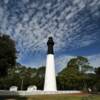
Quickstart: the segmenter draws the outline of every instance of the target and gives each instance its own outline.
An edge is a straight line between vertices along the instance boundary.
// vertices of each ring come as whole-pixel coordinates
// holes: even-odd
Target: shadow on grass
[[[0,96],[0,100],[28,100],[27,97],[17,96]]]
[[[1,90],[0,93],[0,100],[28,100],[27,97],[23,96],[20,96],[20,94],[18,92],[5,90]]]

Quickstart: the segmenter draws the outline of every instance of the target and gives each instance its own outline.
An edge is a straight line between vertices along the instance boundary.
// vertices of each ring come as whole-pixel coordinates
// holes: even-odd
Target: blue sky
[[[0,0],[0,31],[1,33],[10,35],[16,42],[16,48],[19,52],[17,61],[24,65],[30,66],[33,67],[38,67],[45,64],[47,48],[46,43],[49,36],[53,36],[55,44],[54,48],[55,52],[55,59],[56,67],[57,71],[59,71],[66,66],[66,64],[69,60],[71,58],[79,55],[86,56],[94,67],[100,66],[100,0]]]

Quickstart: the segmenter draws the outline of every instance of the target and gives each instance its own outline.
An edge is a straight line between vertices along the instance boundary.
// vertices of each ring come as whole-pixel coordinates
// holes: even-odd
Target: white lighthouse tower
[[[54,55],[53,47],[54,45],[53,38],[51,37],[49,37],[47,44],[48,48],[47,57],[46,66],[45,79],[44,87],[44,91],[57,91],[56,83],[56,79],[55,68]]]

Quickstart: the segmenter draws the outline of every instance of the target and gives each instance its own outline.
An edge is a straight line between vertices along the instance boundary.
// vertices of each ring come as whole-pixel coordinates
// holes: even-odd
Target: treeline
[[[32,85],[36,85],[38,89],[42,90],[43,88],[44,79],[45,71],[45,67],[41,67],[36,69],[37,68],[32,68],[30,67],[28,68],[17,63],[17,65],[13,68],[8,69],[8,75],[6,77],[2,77],[0,80],[0,89],[8,89],[12,86],[18,86],[18,89],[21,90],[26,90],[28,86]]]
[[[89,87],[90,88],[94,91],[100,91],[100,67],[96,68],[91,70],[91,68],[87,70],[89,71],[90,70],[90,71],[89,73],[87,73],[85,68],[85,73],[83,70],[79,70],[77,66],[77,69],[75,66],[71,66],[72,64],[70,66],[68,65],[71,61],[72,63],[72,58],[67,65],[62,71],[58,73],[56,78],[57,80],[57,86],[58,90],[80,90],[87,91]],[[28,86],[32,85],[36,85],[39,90],[43,90],[44,83],[45,71],[45,67],[34,68],[22,66],[22,65],[17,63],[15,67],[13,68],[9,68],[8,73],[9,74],[5,77],[0,78],[0,89],[8,89],[12,86],[18,86],[18,89],[21,90],[26,90]],[[78,58],[73,58],[75,59],[80,58],[76,57]],[[95,73],[90,73],[93,72],[94,69],[94,72]]]

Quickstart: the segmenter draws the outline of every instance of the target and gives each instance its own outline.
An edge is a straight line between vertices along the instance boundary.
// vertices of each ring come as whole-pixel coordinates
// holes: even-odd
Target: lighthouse
[[[49,37],[47,43],[48,49],[47,54],[46,67],[45,78],[44,87],[44,91],[57,91],[56,82],[56,78],[55,67],[54,54],[53,45],[54,47],[54,42],[52,37]]]

